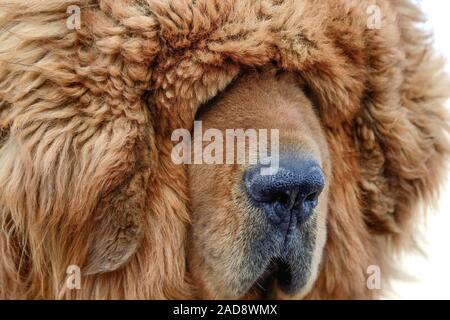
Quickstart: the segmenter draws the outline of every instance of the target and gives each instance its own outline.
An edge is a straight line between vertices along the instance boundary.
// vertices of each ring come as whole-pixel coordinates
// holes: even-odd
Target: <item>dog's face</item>
[[[248,156],[243,163],[215,164],[194,164],[188,166],[192,215],[192,223],[189,244],[189,269],[201,298],[300,298],[308,292],[316,277],[326,237],[326,225],[328,193],[331,176],[331,165],[326,139],[313,103],[304,92],[301,80],[293,74],[278,74],[273,71],[253,72],[239,78],[222,94],[200,110],[197,115],[197,120],[202,122],[203,131],[210,129],[219,130],[224,135],[223,143],[224,163],[231,150],[226,147],[227,129],[259,130],[267,128],[269,137],[268,150],[278,152],[279,158],[277,168],[270,173],[264,172],[261,162],[251,164]],[[275,137],[270,135],[272,128],[278,131],[279,150],[269,150]],[[255,153],[248,138],[244,147],[246,155]],[[234,160],[242,146],[236,145]],[[204,142],[204,147],[210,143]]]

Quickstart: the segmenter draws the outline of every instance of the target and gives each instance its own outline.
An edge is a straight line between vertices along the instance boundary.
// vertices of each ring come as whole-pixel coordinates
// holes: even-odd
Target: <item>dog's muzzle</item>
[[[254,207],[258,208],[258,212],[267,223],[267,227],[254,247],[255,257],[262,262],[256,282],[259,287],[266,289],[275,282],[285,293],[294,294],[304,286],[310,276],[310,270],[315,243],[316,225],[314,217],[314,210],[318,203],[319,196],[324,188],[325,182],[324,175],[318,163],[314,159],[291,156],[285,156],[280,159],[280,165],[278,171],[273,175],[261,175],[261,165],[250,168],[244,175],[244,184],[250,201]]]

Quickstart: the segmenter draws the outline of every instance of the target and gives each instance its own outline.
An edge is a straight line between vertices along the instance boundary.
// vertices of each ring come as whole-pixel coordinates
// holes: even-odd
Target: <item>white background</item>
[[[424,222],[424,228],[425,242],[422,244],[427,257],[417,255],[409,255],[403,258],[403,269],[411,276],[415,278],[408,281],[395,281],[393,285],[394,293],[386,297],[388,298],[407,299],[450,299],[450,182],[450,174],[447,174],[447,184],[442,194],[438,209],[431,213],[428,217],[428,221]],[[434,28],[435,36],[435,46],[442,55],[446,56],[448,61],[447,69],[450,73],[450,1],[446,0],[423,0],[418,2],[420,3],[429,20],[428,27]],[[450,102],[446,105],[450,108]]]

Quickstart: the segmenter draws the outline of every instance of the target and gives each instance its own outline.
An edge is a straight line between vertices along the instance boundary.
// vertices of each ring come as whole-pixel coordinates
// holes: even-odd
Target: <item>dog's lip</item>
[[[287,262],[282,258],[274,258],[269,265],[264,271],[252,287],[252,290],[261,293],[259,294],[265,297],[268,297],[272,289],[276,286],[286,293],[292,293],[293,289],[295,285],[292,280],[292,276],[290,267],[288,262]]]
[[[313,264],[314,241],[307,237],[314,232],[310,230],[297,230],[288,237],[287,241],[280,236],[275,246],[272,242],[271,250],[263,250],[258,256],[253,265],[253,279],[249,281],[249,285],[247,293],[255,293],[260,298],[269,299],[273,296],[277,296],[277,292],[290,296],[297,295],[311,280]]]

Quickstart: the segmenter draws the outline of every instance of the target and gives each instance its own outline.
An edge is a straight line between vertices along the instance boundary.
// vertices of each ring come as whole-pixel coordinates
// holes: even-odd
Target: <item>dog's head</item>
[[[203,153],[203,161],[189,166],[189,178],[193,217],[192,231],[190,235],[191,259],[190,267],[205,296],[233,298],[250,297],[276,297],[280,294],[301,295],[307,292],[316,277],[326,236],[326,218],[331,165],[327,143],[313,103],[305,93],[301,79],[292,74],[267,71],[250,73],[238,78],[225,92],[201,108],[197,115],[204,137],[210,131],[215,136],[204,139],[202,149],[195,149],[193,159],[199,152]],[[262,163],[261,148],[266,139],[270,163]],[[215,161],[208,161],[207,157],[212,146],[216,147],[211,153]],[[199,139],[199,133],[195,132],[192,139]],[[197,140],[192,145],[199,145]]]
[[[367,286],[367,270],[376,265],[386,281],[392,276],[391,261],[394,250],[409,246],[418,203],[429,203],[434,198],[445,169],[446,156],[450,153],[447,140],[448,120],[441,100],[449,94],[441,64],[433,56],[426,34],[415,24],[422,19],[419,11],[407,1],[343,1],[248,1],[244,0],[128,1],[107,0],[81,9],[82,28],[68,29],[65,0],[44,8],[28,1],[7,7],[0,18],[2,29],[15,32],[0,32],[2,47],[0,70],[0,297],[68,298],[366,298],[376,296]],[[80,266],[82,290],[73,290],[66,285],[66,272],[70,266]],[[186,146],[192,165],[171,157]],[[180,130],[189,137],[178,145],[170,136]]]

